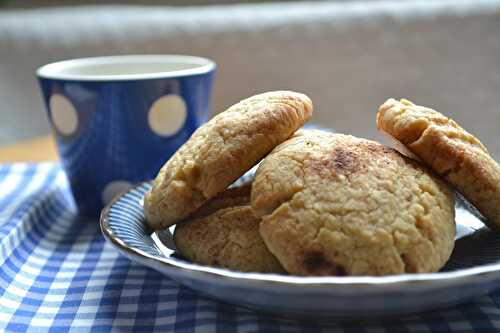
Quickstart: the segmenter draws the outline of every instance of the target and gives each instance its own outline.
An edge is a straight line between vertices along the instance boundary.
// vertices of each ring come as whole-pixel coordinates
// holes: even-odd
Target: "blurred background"
[[[484,142],[498,161],[500,154],[500,0],[464,0],[340,1],[280,2],[219,0],[125,1],[72,1],[38,0],[26,1],[0,0],[0,146],[49,134],[48,124],[35,76],[36,68],[46,63],[70,58],[119,54],[165,53],[198,55],[214,59],[218,65],[212,108],[214,114],[250,95],[267,90],[290,89],[309,94],[315,103],[314,123],[359,136],[382,140],[375,127],[375,114],[379,105],[389,97],[405,97],[417,103],[432,107],[455,119]]]

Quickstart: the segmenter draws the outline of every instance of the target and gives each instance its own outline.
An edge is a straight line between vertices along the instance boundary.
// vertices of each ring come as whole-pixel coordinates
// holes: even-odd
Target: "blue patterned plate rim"
[[[496,273],[500,272],[500,263],[482,265],[475,267],[459,269],[454,271],[429,273],[407,274],[384,276],[349,276],[339,277],[335,276],[319,277],[307,277],[272,274],[239,272],[196,264],[169,257],[159,256],[155,256],[128,244],[114,233],[109,223],[109,215],[112,208],[123,199],[128,197],[132,192],[137,191],[151,184],[151,182],[143,182],[119,194],[102,210],[100,218],[100,225],[102,232],[106,239],[123,252],[138,259],[146,259],[152,262],[160,262],[173,268],[193,271],[209,275],[213,277],[222,278],[236,279],[248,282],[253,282],[257,281],[289,285],[296,285],[313,287],[326,286],[333,287],[337,285],[345,286],[348,285],[360,286],[373,285],[389,287],[389,286],[400,287],[400,283],[422,283],[430,281],[454,282],[460,283],[467,279],[490,273]],[[147,235],[151,237],[152,231]],[[155,248],[160,252],[159,248]]]

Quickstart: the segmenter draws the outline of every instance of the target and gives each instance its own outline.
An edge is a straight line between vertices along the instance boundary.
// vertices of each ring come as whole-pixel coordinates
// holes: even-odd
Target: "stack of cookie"
[[[242,101],[216,116],[197,130],[161,169],[144,201],[147,222],[152,228],[160,230],[176,224],[174,240],[180,254],[193,262],[241,271],[317,276],[322,275],[382,275],[438,271],[447,261],[454,247],[455,229],[453,191],[448,184],[453,185],[481,210],[494,226],[500,226],[500,169],[481,143],[451,120],[433,110],[415,105],[405,100],[398,101],[391,99],[382,105],[377,116],[377,126],[403,144],[410,158],[376,142],[351,136],[315,130],[299,130],[311,117],[313,110],[311,99],[302,94],[285,91],[278,91],[257,95]],[[252,182],[236,186],[229,186],[261,160]]]

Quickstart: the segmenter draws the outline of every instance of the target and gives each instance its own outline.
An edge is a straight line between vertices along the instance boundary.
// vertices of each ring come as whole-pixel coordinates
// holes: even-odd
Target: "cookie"
[[[425,164],[451,184],[469,200],[487,219],[487,223],[489,227],[500,231],[500,167],[489,154],[485,146],[476,138],[461,127],[453,120],[432,109],[417,105],[405,99],[398,101],[394,99],[388,99],[379,109],[377,116],[377,127],[399,141]]]
[[[213,118],[194,132],[190,139],[177,151],[161,169],[155,180],[152,188],[145,196],[144,205],[147,222],[153,229],[163,229],[185,218],[199,208],[202,204],[222,191],[253,166],[278,144],[287,139],[312,116],[313,107],[311,100],[303,94],[285,91],[277,91],[257,95],[241,101]]]
[[[241,206],[249,204],[249,199],[251,191],[251,182],[248,182],[235,187],[231,187],[220,193],[214,198],[208,201],[194,213],[190,215],[190,219],[202,217],[212,214],[219,210],[230,207],[235,206]]]
[[[299,275],[381,275],[432,272],[439,270],[448,259],[454,246],[455,227],[454,216],[454,196],[447,184],[435,177],[416,162],[387,147],[376,142],[351,136],[318,131],[301,131],[274,149],[261,163],[256,173],[251,194],[251,203],[256,215],[262,217],[260,233],[266,245],[289,273]]]
[[[204,206],[196,213],[198,217],[177,223],[174,234],[174,241],[180,254],[190,261],[206,265],[221,267],[244,272],[279,273],[284,273],[283,269],[277,260],[266,247],[259,233],[259,227],[260,219],[253,214],[249,201],[249,187],[243,189],[227,190]],[[236,191],[247,192],[243,197]]]

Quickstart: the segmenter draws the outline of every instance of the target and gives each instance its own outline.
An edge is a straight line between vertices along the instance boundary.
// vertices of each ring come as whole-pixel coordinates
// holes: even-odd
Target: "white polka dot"
[[[53,94],[51,97],[49,102],[50,106],[50,111],[52,116],[52,120],[55,127],[61,134],[66,135],[71,135],[75,133],[78,127],[78,115],[76,110],[72,103],[65,97],[59,94]]]
[[[184,100],[180,95],[170,94],[162,97],[155,101],[155,102],[150,109],[148,115],[148,123],[153,132],[161,136],[169,136],[178,132],[182,127],[186,119],[186,104]]]
[[[110,202],[116,195],[132,187],[132,183],[125,181],[112,181],[106,185],[102,193],[102,200],[104,204],[106,204]]]

